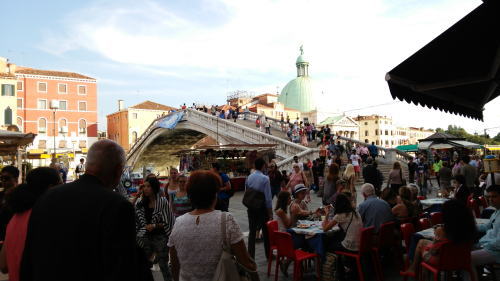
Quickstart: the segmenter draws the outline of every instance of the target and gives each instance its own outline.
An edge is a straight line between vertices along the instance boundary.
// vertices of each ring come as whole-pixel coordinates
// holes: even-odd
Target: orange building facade
[[[97,140],[97,86],[96,79],[76,73],[35,69],[18,66],[16,70],[17,85],[16,89],[17,99],[17,117],[16,122],[21,132],[31,132],[37,134],[34,143],[28,149],[34,154],[54,153],[54,147],[57,153],[75,152],[85,154],[89,146]],[[47,163],[39,163],[44,166]]]

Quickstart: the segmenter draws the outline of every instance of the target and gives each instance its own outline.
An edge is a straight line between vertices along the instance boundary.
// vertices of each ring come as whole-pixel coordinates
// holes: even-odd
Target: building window
[[[133,119],[137,119],[138,118],[138,114],[136,113],[132,113],[132,115]]]
[[[391,129],[390,133],[391,131],[391,137],[393,135],[393,131]]]
[[[376,145],[379,145],[379,140],[376,140]]]
[[[59,103],[59,110],[67,110],[67,101],[60,100]]]
[[[78,85],[78,94],[81,95],[86,95],[87,93],[87,87],[84,85]]]
[[[41,133],[42,134],[47,132],[47,120],[44,118],[40,118],[38,122],[38,133]]]
[[[60,119],[59,122],[59,132],[65,134],[63,133],[68,133],[67,120],[65,119]]]
[[[134,144],[137,140],[137,132],[133,131],[132,134],[132,141]]]
[[[388,135],[388,130],[385,130],[385,135]]]
[[[67,84],[59,83],[58,86],[58,93],[61,94],[67,94]]]
[[[17,101],[17,107],[19,108],[23,108],[24,107],[23,104],[23,98],[18,98]]]
[[[47,100],[43,99],[39,99],[38,102],[38,107],[36,108],[40,109],[45,110],[47,109]]]
[[[88,143],[84,140],[80,140],[79,143],[79,148],[85,148],[88,146],[86,144]]]
[[[391,145],[394,145],[394,140],[391,140]]]
[[[376,119],[375,124],[378,124],[378,121]]]
[[[4,111],[4,124],[7,125],[11,125],[12,123],[12,109],[9,107],[7,107]]]
[[[46,93],[47,91],[47,83],[45,82],[37,82],[37,86],[38,92],[42,92]]]
[[[364,122],[364,125],[368,125],[368,122]]]
[[[23,81],[17,81],[17,91],[23,91],[24,89],[24,85]]]
[[[368,130],[365,130],[365,136],[368,136]]]
[[[38,144],[38,148],[41,149],[46,149],[46,140],[39,140]]]
[[[78,104],[78,110],[81,111],[87,111],[87,105],[86,107],[87,103],[84,101],[79,101]]]
[[[375,135],[379,135],[379,132],[377,128],[375,131]]]
[[[66,148],[67,146],[67,141],[65,140],[60,140],[59,143],[59,148]]]
[[[17,117],[17,125],[21,133],[22,132],[24,131],[23,128],[23,119],[21,117]]]
[[[87,130],[87,125],[85,120],[84,119],[80,119],[79,122],[79,133],[82,134],[86,134]]]
[[[1,87],[1,95],[4,96],[13,96],[15,95],[14,90],[14,85],[8,84],[2,84]]]
[[[365,143],[369,143],[369,140],[367,139],[365,139]]]

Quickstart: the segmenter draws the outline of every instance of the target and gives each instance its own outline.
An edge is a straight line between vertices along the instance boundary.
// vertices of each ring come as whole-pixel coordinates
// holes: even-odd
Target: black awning
[[[500,1],[490,0],[483,3],[470,13],[418,51],[386,74],[386,80],[393,98],[461,115],[482,120],[484,105],[495,98],[500,94]]]

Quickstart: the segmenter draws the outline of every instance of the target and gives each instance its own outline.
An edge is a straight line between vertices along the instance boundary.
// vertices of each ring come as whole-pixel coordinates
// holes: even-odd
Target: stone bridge
[[[252,112],[245,115],[247,121],[241,120],[237,122],[222,119],[203,112],[192,109],[187,110],[172,113],[155,120],[130,149],[127,158],[127,165],[136,168],[153,166],[156,171],[164,171],[168,166],[178,166],[178,157],[172,153],[184,149],[188,149],[208,135],[220,144],[276,144],[276,151],[278,166],[282,169],[289,169],[292,163],[293,156],[297,155],[300,161],[318,158],[319,150],[314,147],[306,147],[289,141],[280,130],[279,120],[268,118],[277,135],[269,135],[255,129],[254,120],[260,116]],[[382,160],[393,161],[407,156],[395,150],[380,147]],[[367,145],[356,140],[340,137],[341,139]],[[239,118],[244,118],[242,113]]]

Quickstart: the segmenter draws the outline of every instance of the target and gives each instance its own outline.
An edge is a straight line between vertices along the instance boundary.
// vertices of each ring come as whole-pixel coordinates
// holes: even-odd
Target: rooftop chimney
[[[120,111],[124,110],[124,101],[122,100],[118,100],[118,111]]]
[[[122,111],[124,108],[123,104],[123,100],[118,100],[118,111]]]

